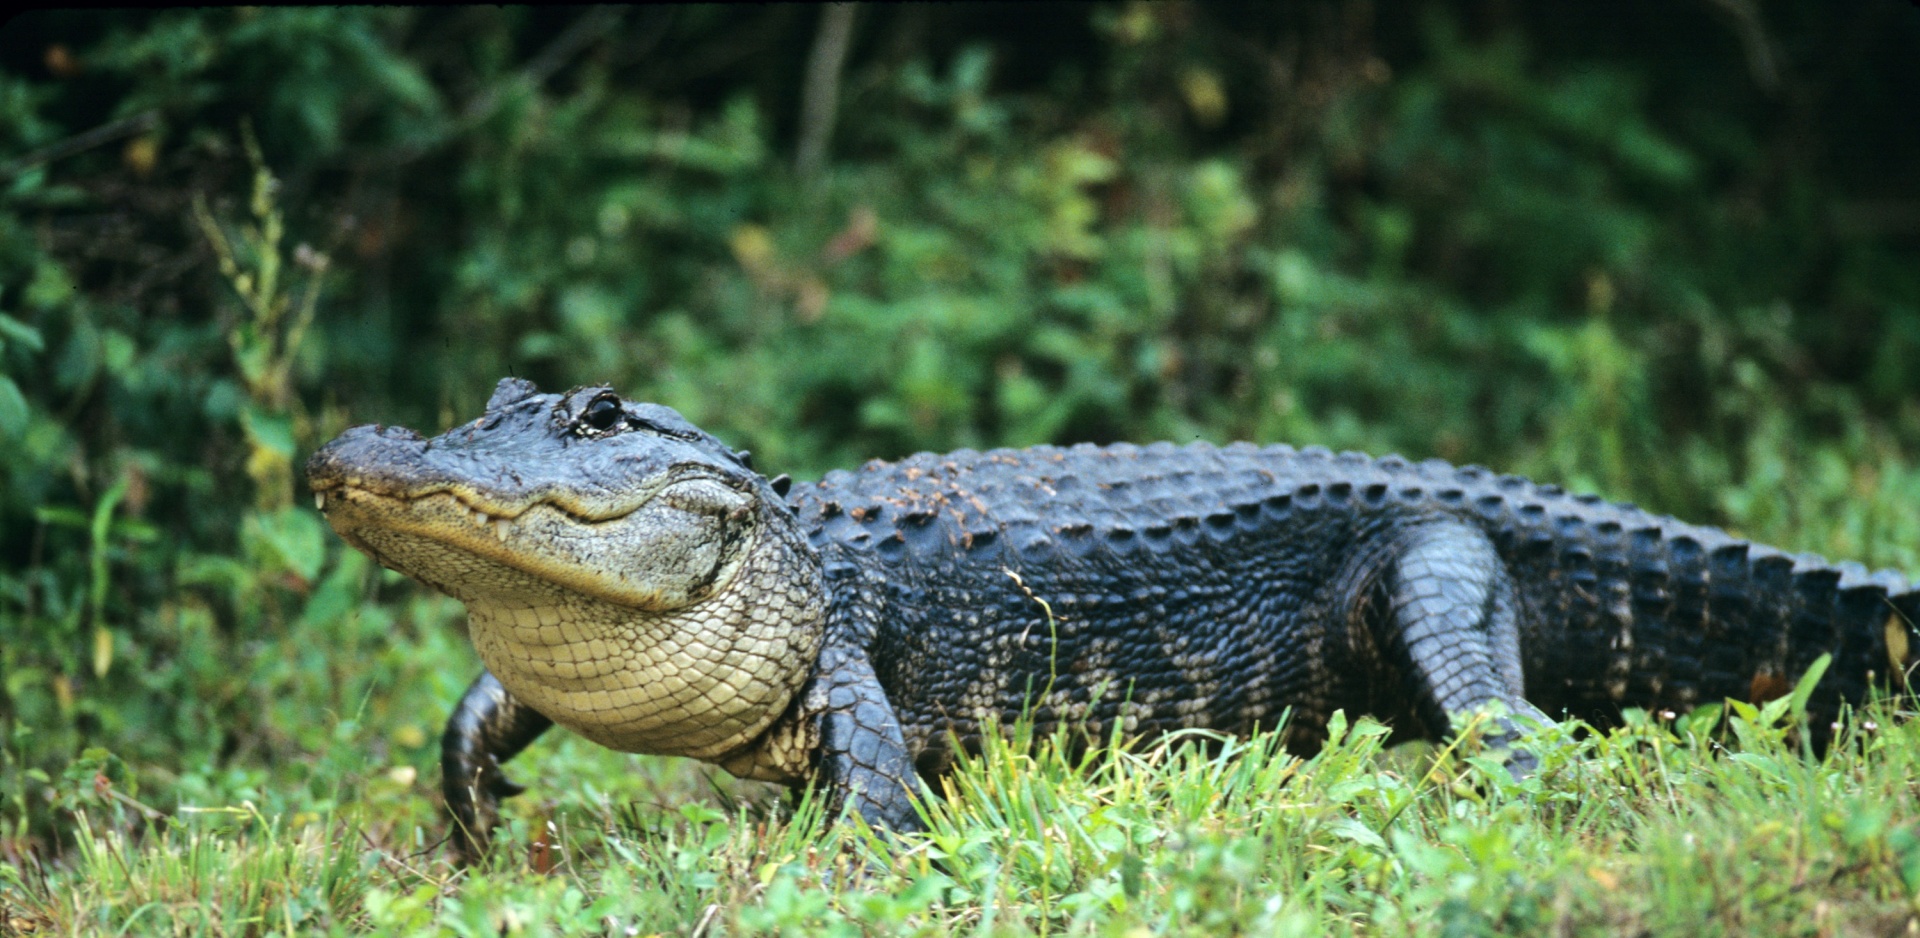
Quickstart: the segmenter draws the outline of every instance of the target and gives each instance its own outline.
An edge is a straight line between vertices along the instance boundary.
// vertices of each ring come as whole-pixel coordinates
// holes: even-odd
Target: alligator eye
[[[604,432],[610,430],[619,423],[623,415],[623,409],[616,399],[609,397],[600,397],[591,402],[586,408],[581,418],[586,426],[596,432]]]

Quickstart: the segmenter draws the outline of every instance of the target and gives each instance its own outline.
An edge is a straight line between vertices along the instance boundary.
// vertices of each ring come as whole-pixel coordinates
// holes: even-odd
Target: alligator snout
[[[423,473],[422,457],[429,444],[421,434],[404,427],[369,424],[352,427],[313,454],[307,462],[306,471],[309,485],[318,493],[345,485],[361,485],[378,480],[404,486],[417,481]]]

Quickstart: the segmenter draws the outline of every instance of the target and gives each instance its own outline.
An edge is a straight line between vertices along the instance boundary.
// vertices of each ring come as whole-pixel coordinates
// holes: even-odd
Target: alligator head
[[[342,539],[384,564],[466,603],[474,642],[484,662],[508,690],[550,718],[612,748],[714,758],[745,745],[779,715],[806,676],[820,638],[823,605],[817,559],[798,533],[783,497],[736,452],[666,407],[624,400],[603,386],[543,395],[527,380],[501,380],[481,417],[429,440],[403,427],[355,426],[313,455],[306,468],[318,504]]]

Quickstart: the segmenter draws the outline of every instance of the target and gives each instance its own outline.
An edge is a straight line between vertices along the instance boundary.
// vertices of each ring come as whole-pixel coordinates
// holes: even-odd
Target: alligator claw
[[[1510,776],[1516,781],[1522,781],[1535,775],[1539,769],[1539,760],[1530,750],[1510,745],[1505,748],[1502,761]]]
[[[469,771],[460,773],[468,780],[465,784],[447,786],[445,792],[447,807],[451,819],[450,852],[454,865],[462,867],[473,865],[483,858],[486,853],[491,833],[498,821],[500,800],[524,793],[526,788],[508,778],[493,758],[483,758]]]

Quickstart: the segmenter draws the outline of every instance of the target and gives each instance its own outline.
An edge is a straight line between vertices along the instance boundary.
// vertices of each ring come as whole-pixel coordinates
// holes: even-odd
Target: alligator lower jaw
[[[644,612],[665,611],[660,596],[585,573],[574,558],[544,556],[533,549],[523,531],[538,512],[551,509],[538,503],[515,516],[495,515],[446,490],[413,497],[388,495],[347,483],[316,491],[316,500],[333,529],[349,544],[371,555],[384,565],[464,601],[490,594],[492,586],[483,570],[498,565],[593,600]]]

